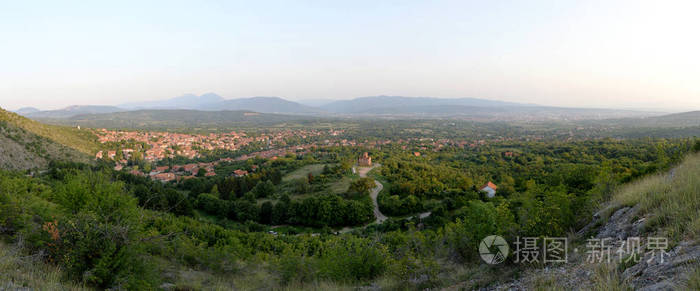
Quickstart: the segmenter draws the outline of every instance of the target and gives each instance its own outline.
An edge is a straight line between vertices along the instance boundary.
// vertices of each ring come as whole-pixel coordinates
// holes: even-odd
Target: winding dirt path
[[[375,223],[381,223],[389,218],[382,214],[379,208],[377,200],[378,195],[384,187],[380,182],[375,180],[376,187],[371,190],[370,195],[373,203],[374,209]],[[376,164],[371,167],[355,167],[353,168],[358,174],[361,178],[366,178],[368,172],[377,167],[381,166],[380,164]]]

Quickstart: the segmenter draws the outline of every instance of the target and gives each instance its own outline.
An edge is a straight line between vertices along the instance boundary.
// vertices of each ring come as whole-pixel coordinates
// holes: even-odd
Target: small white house
[[[498,187],[490,181],[480,188],[480,190],[486,192],[488,197],[492,199],[495,195]]]

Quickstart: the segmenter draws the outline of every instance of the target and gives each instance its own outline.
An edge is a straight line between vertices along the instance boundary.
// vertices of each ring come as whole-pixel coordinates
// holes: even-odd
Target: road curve
[[[377,198],[379,194],[383,188],[383,186],[380,182],[375,180],[376,187],[371,190],[370,195],[373,203],[374,209],[375,222],[379,224],[388,219],[385,215],[383,215],[379,209]],[[363,178],[367,177],[367,173],[373,169],[380,166],[382,166],[377,164],[371,167],[367,167],[353,168],[355,172],[357,172],[360,177]]]
[[[387,217],[380,212],[377,200],[378,195],[381,191],[383,189],[383,185],[379,182],[375,180],[376,187],[372,189],[370,194],[374,207],[374,214],[376,218],[375,222],[379,224],[380,223],[381,223],[387,219]]]

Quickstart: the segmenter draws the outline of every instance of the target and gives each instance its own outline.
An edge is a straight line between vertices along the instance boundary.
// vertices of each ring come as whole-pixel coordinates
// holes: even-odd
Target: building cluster
[[[312,143],[296,146],[287,146],[287,140],[291,138],[302,139],[324,135],[336,136],[344,132],[337,130],[326,131],[314,130],[283,130],[254,136],[250,136],[243,132],[235,132],[203,134],[189,134],[165,132],[131,131],[114,131],[103,129],[97,132],[101,143],[115,143],[114,150],[99,151],[96,155],[95,159],[107,159],[116,161],[115,170],[122,170],[126,168],[131,158],[138,154],[143,161],[153,163],[168,158],[179,156],[189,159],[193,159],[201,157],[203,151],[222,150],[235,151],[254,142],[264,145],[260,151],[238,157],[238,161],[256,157],[273,159],[291,152],[308,152],[311,147],[316,146]],[[176,165],[171,168],[157,167],[148,173],[137,170],[130,170],[133,174],[147,176],[160,181],[171,181],[192,178],[198,174],[199,168],[206,171],[205,177],[216,175],[214,169],[220,162],[234,161],[230,158],[224,158],[210,163],[192,163],[184,165]],[[241,169],[231,174],[235,176],[244,176],[249,173]]]
[[[116,162],[115,170],[130,170],[135,174],[146,176],[165,182],[192,178],[198,175],[200,169],[204,169],[207,177],[216,175],[214,169],[220,162],[241,161],[257,157],[274,160],[290,153],[304,154],[312,151],[316,148],[345,146],[377,149],[387,146],[396,146],[412,152],[414,156],[421,157],[421,152],[436,151],[450,147],[473,148],[485,145],[490,142],[507,140],[506,138],[491,136],[486,139],[470,140],[471,141],[442,138],[436,139],[427,137],[372,140],[357,140],[345,138],[342,130],[288,129],[253,135],[234,131],[224,133],[192,134],[165,132],[133,131],[115,131],[102,129],[97,132],[101,143],[115,143],[109,145],[112,149],[98,152],[95,159],[110,159]],[[147,173],[128,167],[132,159],[152,164],[161,160],[178,156],[191,160],[201,157],[205,151],[222,150],[235,151],[243,149],[250,150],[254,148],[255,152],[244,154],[234,158],[225,158],[209,163],[192,163],[181,165],[175,165],[170,168],[158,167]],[[371,158],[366,153],[357,160],[360,165],[371,166]],[[237,170],[230,174],[234,176],[245,176],[249,172],[242,170]],[[510,157],[517,156],[517,153],[507,152],[503,156]]]
[[[116,143],[125,142],[130,142],[141,143],[147,145],[142,151],[142,158],[147,161],[152,162],[176,156],[182,156],[191,159],[199,157],[202,150],[213,150],[217,149],[230,150],[236,150],[238,147],[243,146],[259,139],[248,137],[243,133],[239,133],[234,131],[226,133],[202,135],[165,132],[117,131],[111,131],[103,129],[98,131],[99,141],[102,143],[112,142]],[[117,151],[108,151],[107,156],[102,152],[97,153],[96,158],[106,158],[113,159]],[[135,149],[122,149],[122,151],[129,151],[129,155],[123,155],[127,160]]]

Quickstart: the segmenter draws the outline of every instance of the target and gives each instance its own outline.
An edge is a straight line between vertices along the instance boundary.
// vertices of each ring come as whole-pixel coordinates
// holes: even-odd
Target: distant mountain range
[[[475,107],[494,108],[532,106],[530,105],[473,98],[453,98],[417,97],[391,96],[373,96],[369,97],[362,97],[349,100],[336,101],[320,107],[326,111],[340,113],[361,113],[390,114],[398,112],[405,113],[420,113],[424,112],[439,113],[447,109],[451,113],[455,112],[448,107],[456,106],[465,107],[463,111],[468,112]]]
[[[300,123],[313,122],[319,118],[300,115],[287,115],[263,113],[248,111],[207,111],[172,109],[160,109],[156,110],[140,110],[101,114],[86,114],[60,119],[47,119],[43,121],[55,124],[96,128],[119,128],[142,129],[209,129],[213,128],[250,127],[280,125],[291,126],[290,123]]]
[[[41,110],[38,109],[33,107],[24,107],[14,111],[14,112],[18,114],[23,115],[34,113],[41,111]]]
[[[229,110],[233,111],[244,110],[266,113],[300,114],[319,113],[320,109],[307,106],[277,97],[255,97],[235,99],[226,99],[214,93],[208,93],[200,96],[189,94],[166,100],[124,104],[118,106],[127,109],[179,109],[212,111]]]
[[[350,100],[329,101],[324,104],[318,100],[306,104],[317,104],[321,106],[310,106],[276,97],[256,97],[233,99],[226,99],[214,93],[208,93],[200,96],[189,94],[165,100],[143,102],[127,103],[116,106],[71,106],[60,110],[38,111],[32,108],[24,108],[17,113],[36,119],[65,119],[88,114],[103,114],[141,110],[245,111],[291,115],[306,115],[326,117],[341,116],[349,117],[358,116],[368,116],[398,118],[459,118],[479,120],[554,120],[558,119],[569,120],[644,117],[659,115],[647,112],[625,110],[572,108],[552,107],[474,98],[446,98],[424,97],[382,96],[361,97]]]
[[[84,114],[94,114],[111,113],[116,112],[125,111],[125,109],[113,106],[84,105],[74,105],[76,106],[71,106],[61,109],[55,110],[39,111],[35,111],[27,113],[23,113],[17,112],[17,113],[31,118],[38,119],[44,119],[67,118],[77,115]]]
[[[146,109],[198,109],[203,106],[211,105],[225,101],[223,97],[213,93],[207,93],[200,96],[197,96],[193,94],[187,94],[177,97],[165,100],[150,101],[142,102],[128,103],[117,106],[119,107],[133,110]]]
[[[700,111],[691,111],[689,112],[677,113],[659,116],[655,116],[639,118],[628,118],[612,120],[608,121],[612,123],[627,127],[642,127],[646,128],[651,127],[663,128],[676,127],[700,127]]]
[[[320,109],[300,104],[296,102],[290,101],[277,97],[253,97],[251,98],[246,98],[227,100],[210,104],[205,104],[193,109],[210,110],[247,110],[264,113],[302,114],[314,114],[323,112]]]

